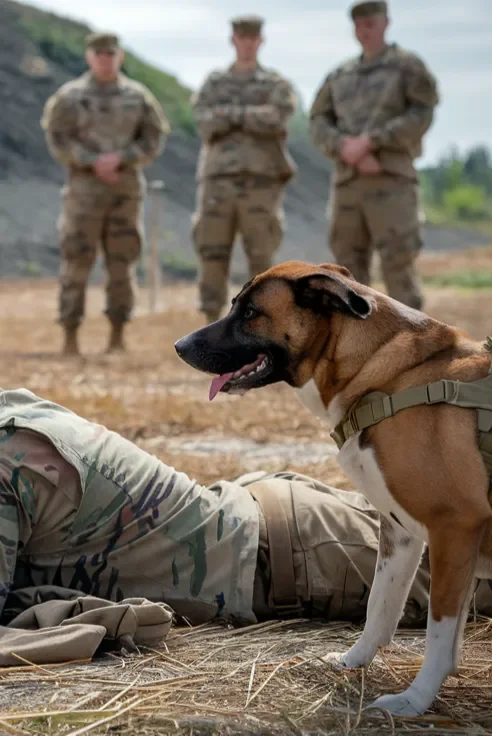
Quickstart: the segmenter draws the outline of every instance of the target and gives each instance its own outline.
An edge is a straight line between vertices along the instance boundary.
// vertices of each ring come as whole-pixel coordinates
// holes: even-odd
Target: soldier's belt
[[[286,511],[282,503],[282,499],[277,493],[275,486],[271,486],[266,482],[258,481],[248,486],[248,491],[258,503],[264,516],[267,533],[271,574],[271,580],[270,605],[280,617],[290,617],[302,615],[302,603],[297,595],[292,543]]]

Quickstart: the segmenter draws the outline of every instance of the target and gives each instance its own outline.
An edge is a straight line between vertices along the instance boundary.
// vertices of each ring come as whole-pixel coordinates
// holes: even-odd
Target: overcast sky
[[[346,11],[350,3],[336,0],[120,0],[112,6],[108,0],[31,0],[31,4],[86,22],[95,29],[112,29],[119,33],[125,46],[148,61],[175,74],[184,84],[196,89],[210,69],[228,64],[232,56],[229,44],[229,18],[238,13],[258,13],[266,18],[265,34],[266,42],[261,55],[263,64],[276,68],[295,83],[307,107],[326,73],[346,58],[358,53]],[[419,164],[433,161],[453,143],[462,149],[482,142],[492,147],[492,1],[486,0],[391,0],[390,7],[392,18],[389,39],[419,54],[438,77],[442,100],[433,127],[426,138],[424,155]]]

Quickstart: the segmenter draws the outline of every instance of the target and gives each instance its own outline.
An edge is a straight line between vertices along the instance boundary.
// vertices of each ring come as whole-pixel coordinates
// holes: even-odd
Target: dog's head
[[[282,381],[296,387],[301,386],[313,376],[316,363],[324,352],[337,323],[344,319],[364,320],[371,314],[371,302],[358,291],[358,286],[348,269],[332,264],[310,265],[299,262],[287,262],[270,269],[246,284],[233,301],[229,314],[216,322],[182,338],[174,345],[178,355],[191,366],[203,372],[217,375],[210,388],[210,400],[220,391],[243,394],[247,391]]]

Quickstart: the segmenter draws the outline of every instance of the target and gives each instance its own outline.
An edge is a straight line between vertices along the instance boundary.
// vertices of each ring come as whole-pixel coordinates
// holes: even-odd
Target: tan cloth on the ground
[[[129,598],[117,603],[91,596],[79,596],[75,591],[73,599],[48,599],[41,602],[42,597],[57,596],[67,597],[70,591],[46,587],[44,593],[40,593],[41,588],[33,588],[31,593],[26,590],[22,599],[27,604],[32,593],[32,601],[39,603],[30,606],[11,621],[8,627],[0,627],[0,666],[22,665],[24,659],[33,663],[50,663],[91,658],[101,646],[114,649],[124,647],[128,650],[135,650],[138,645],[152,645],[164,639],[171,628],[173,611],[164,603],[153,603],[143,598]]]

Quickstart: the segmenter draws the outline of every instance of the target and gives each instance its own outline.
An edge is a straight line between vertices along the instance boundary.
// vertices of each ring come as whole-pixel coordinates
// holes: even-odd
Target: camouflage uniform
[[[324,155],[335,161],[336,166],[330,196],[330,246],[338,262],[348,267],[358,281],[369,284],[372,248],[379,250],[383,275],[389,295],[415,308],[422,308],[422,296],[414,263],[422,245],[419,217],[418,182],[413,160],[422,153],[421,142],[433,119],[433,110],[438,101],[436,82],[424,64],[417,56],[393,44],[387,46],[377,58],[367,62],[361,57],[344,64],[329,75],[319,90],[311,110],[311,130],[313,142]],[[370,136],[374,154],[382,169],[381,175],[362,175],[339,157],[344,136],[357,136],[364,133]],[[365,11],[366,6],[383,5],[383,3],[363,3],[352,10],[353,16]]]
[[[86,285],[100,245],[104,255],[108,275],[106,312],[112,324],[122,324],[130,319],[134,301],[131,267],[139,256],[143,239],[142,210],[145,182],[141,169],[152,162],[162,150],[170,128],[158,102],[144,86],[120,74],[114,83],[102,84],[89,72],[62,86],[46,103],[42,121],[50,151],[54,157],[69,169],[68,182],[63,191],[63,209],[59,224],[62,258],[60,303],[59,308],[60,322],[66,326],[78,326],[83,319]],[[99,154],[119,152],[123,159],[117,184],[107,184],[97,177],[92,168]],[[117,45],[117,38],[103,34],[91,37],[89,44],[94,49]]]
[[[238,72],[233,64],[228,70],[212,72],[192,100],[192,105],[203,142],[199,158],[197,174],[198,185],[196,210],[192,220],[192,234],[199,260],[199,309],[210,316],[216,317],[226,302],[229,267],[233,244],[237,231],[241,233],[251,277],[269,268],[274,254],[280,246],[284,230],[282,202],[285,185],[297,170],[285,146],[287,120],[295,110],[295,96],[290,84],[278,74],[259,65],[249,73]],[[259,33],[261,21],[237,20],[234,27],[236,31]]]
[[[189,618],[206,619],[220,612],[255,620],[251,609],[258,542],[258,515],[250,493],[228,482],[208,490],[106,428],[89,422],[59,406],[42,400],[26,390],[0,392],[0,503],[0,612],[10,589],[55,585],[116,601],[137,595],[144,588],[149,599],[165,602]]]
[[[270,475],[261,472],[245,475],[234,482],[221,481],[205,488],[104,427],[85,420],[59,405],[43,400],[26,390],[0,391],[0,622],[6,623],[19,612],[19,603],[36,603],[36,592],[52,593],[55,598],[72,597],[75,590],[111,601],[140,597],[167,604],[196,624],[222,614],[243,623],[281,615],[271,600],[273,527],[257,501],[260,488],[275,500],[275,517],[286,518],[292,549],[281,553],[292,560],[296,592],[303,615],[352,620],[364,617],[376,565],[379,515],[360,494],[333,489],[305,476],[288,472]],[[410,593],[404,623],[423,626],[427,610],[429,579],[428,562],[424,558]],[[483,580],[476,591],[476,608],[485,614],[492,614],[491,582]]]

